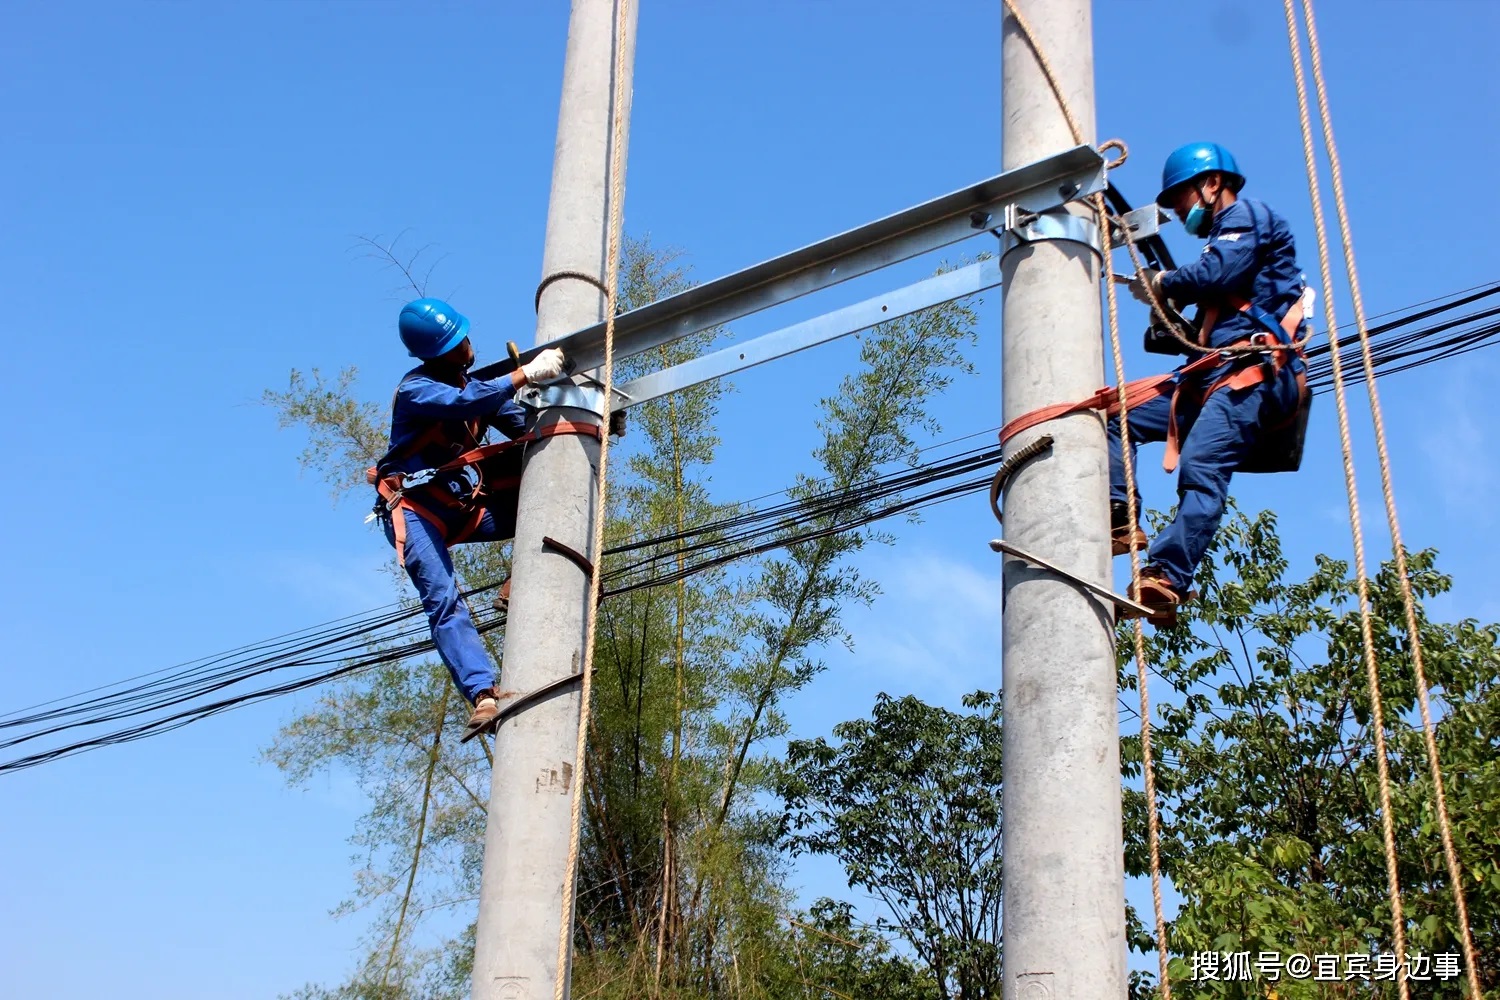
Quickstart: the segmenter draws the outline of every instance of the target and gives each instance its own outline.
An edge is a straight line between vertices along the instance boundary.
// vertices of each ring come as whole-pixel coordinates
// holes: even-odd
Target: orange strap
[[[1177,407],[1185,386],[1193,376],[1224,364],[1224,357],[1216,351],[1200,357],[1176,372],[1132,381],[1125,385],[1124,409],[1130,410],[1157,398],[1170,395],[1171,399],[1163,469],[1168,472],[1175,471],[1180,457],[1181,437],[1178,427]],[[1100,410],[1110,416],[1118,415],[1121,408],[1120,393],[1113,387],[1106,386],[1083,400],[1044,407],[1028,412],[1007,423],[1000,432],[1000,440],[1003,445],[1017,434],[1036,425],[1074,413],[1090,410]],[[1209,385],[1198,398],[1199,405],[1220,388],[1240,389],[1258,384],[1266,380],[1268,372],[1263,364],[1249,364],[1225,374]],[[1269,351],[1272,363],[1271,375],[1278,374],[1286,363],[1286,351]],[[1305,391],[1305,375],[1299,372],[1299,392]],[[1294,311],[1300,324],[1300,300]],[[1232,346],[1241,346],[1253,342],[1248,340]]]
[[[1177,372],[1132,381],[1125,384],[1123,408],[1129,410],[1162,396],[1171,395],[1164,468],[1168,473],[1175,470],[1180,454],[1180,438],[1177,421],[1177,404],[1185,385],[1193,375],[1218,367],[1226,359],[1217,351],[1204,354]],[[1045,422],[1085,410],[1101,410],[1113,417],[1121,410],[1120,392],[1113,387],[1106,386],[1083,400],[1039,408],[1013,419],[1000,430],[1000,440],[1003,445],[1020,432]],[[1198,398],[1200,404],[1220,388],[1243,388],[1263,382],[1268,374],[1263,364],[1250,364],[1237,369],[1216,380]],[[1299,296],[1278,323],[1293,343],[1304,318],[1305,299]],[[1220,307],[1215,305],[1205,307],[1199,335],[1200,343],[1206,345],[1220,314]],[[1278,374],[1286,363],[1287,350],[1268,350],[1272,363],[1271,374]],[[1235,311],[1248,312],[1253,303],[1238,296],[1229,296],[1227,302]],[[1306,395],[1305,365],[1298,373],[1299,394]],[[1252,337],[1229,346],[1254,344],[1256,338]],[[1297,346],[1296,353],[1305,362],[1305,353]]]
[[[476,506],[468,511],[465,520],[451,534],[440,516],[425,505],[413,501],[403,490],[404,475],[399,473],[381,476],[375,466],[366,471],[366,481],[376,486],[377,493],[392,514],[393,532],[399,564],[403,566],[406,534],[404,517],[397,514],[398,510],[409,509],[434,525],[448,546],[460,543],[477,529],[483,518],[483,508]],[[436,474],[460,468],[497,455],[516,446],[563,434],[577,434],[602,439],[602,427],[598,424],[560,420],[528,432],[514,439],[471,449],[432,471]],[[465,507],[473,500],[467,501],[454,499],[448,508]],[[508,479],[496,485],[505,488],[519,484],[519,479]],[[433,493],[423,498],[444,501],[440,494]],[[482,480],[475,495],[487,485]]]
[[[1258,363],[1246,365],[1227,373],[1214,381],[1196,399],[1200,406],[1213,393],[1221,388],[1240,389],[1258,384],[1266,380],[1267,373],[1264,365]],[[1176,470],[1180,457],[1182,439],[1178,422],[1178,403],[1183,394],[1184,387],[1180,382],[1172,395],[1169,411],[1168,426],[1163,463],[1163,470],[1170,473]],[[1272,352],[1274,372],[1278,372],[1282,366],[1282,352]]]
[[[1286,365],[1287,351],[1270,351],[1270,369],[1264,364],[1247,365],[1229,372],[1217,379],[1204,390],[1198,401],[1200,405],[1219,389],[1225,388],[1236,390],[1256,385],[1278,376]],[[1180,456],[1180,440],[1176,417],[1176,406],[1181,387],[1173,395],[1163,467],[1169,473],[1175,470]],[[1307,393],[1305,364],[1296,374],[1299,405]],[[1295,353],[1305,361],[1305,355],[1298,347]],[[1287,418],[1287,422],[1295,418],[1295,412]]]
[[[1081,401],[1057,404],[1037,409],[1016,417],[1000,430],[1000,440],[1003,445],[1020,432],[1050,420],[1074,413],[1092,409],[1101,410],[1111,416],[1117,415],[1121,407],[1118,389],[1107,385]],[[1126,383],[1124,408],[1128,410],[1165,395],[1175,394],[1177,378],[1215,367],[1222,362],[1216,353],[1199,358],[1176,373],[1148,377]]]

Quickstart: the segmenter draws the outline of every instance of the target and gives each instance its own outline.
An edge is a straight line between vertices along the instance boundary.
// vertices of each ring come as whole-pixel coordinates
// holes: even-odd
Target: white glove
[[[528,384],[544,383],[556,380],[563,374],[565,361],[562,349],[552,348],[543,351],[530,361],[522,366],[521,370],[525,376]]]
[[[1129,284],[1128,288],[1133,297],[1147,306],[1151,306],[1153,292],[1158,303],[1164,300],[1161,290],[1161,272],[1150,268],[1146,268],[1136,272]]]

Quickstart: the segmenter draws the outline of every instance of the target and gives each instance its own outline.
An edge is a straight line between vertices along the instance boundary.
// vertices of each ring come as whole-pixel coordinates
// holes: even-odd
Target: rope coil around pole
[[[1171,986],[1168,974],[1169,955],[1161,887],[1160,842],[1160,823],[1152,755],[1148,676],[1145,655],[1143,622],[1138,617],[1134,622],[1134,640],[1140,698],[1143,768],[1148,817],[1148,838],[1151,886],[1162,1000],[1171,1000]],[[1094,195],[1093,203],[1100,222],[1102,268],[1108,306],[1110,336],[1120,403],[1121,435],[1128,441],[1128,408],[1125,404],[1125,375],[1118,328],[1117,299],[1111,275],[1112,242],[1110,235],[1111,218],[1103,193]],[[1011,0],[1003,0],[1007,12],[1014,20],[1049,84],[1076,143],[1083,144],[1086,139],[1050,64],[1028,23]],[[1137,523],[1138,515],[1133,457],[1127,447],[1123,450],[1129,513],[1132,524]],[[1132,538],[1131,552],[1132,586],[1138,595],[1141,568],[1139,551]],[[1100,149],[1115,148],[1121,153],[1114,165],[1124,164],[1129,152],[1122,140],[1108,140]],[[1129,227],[1121,227],[1134,254]]]
[[[543,278],[536,289],[534,303],[535,309],[539,312],[540,301],[545,290],[554,282],[565,279],[574,279],[584,281],[601,291],[607,298],[607,302],[613,303],[614,299],[607,283],[586,272],[574,270],[561,270],[552,273]]]
[[[563,886],[563,910],[559,931],[554,1000],[564,1000],[568,991],[568,963],[575,912],[586,754],[591,711],[594,642],[601,592],[602,558],[596,556],[589,579],[589,591],[585,614],[583,661],[581,669],[580,713],[570,802],[571,810],[569,847]],[[606,252],[605,301],[606,315],[602,380],[605,403],[612,399],[614,368],[613,352],[620,272],[624,189],[623,154],[626,124],[622,109],[626,98],[625,77],[629,0],[617,0],[611,119],[611,155],[608,169],[609,211]],[[602,554],[605,537],[609,435],[601,435],[591,553]]]
[[[1360,345],[1381,476],[1382,489],[1402,598],[1425,744],[1434,790],[1434,803],[1443,851],[1452,889],[1470,991],[1475,1000],[1481,997],[1477,958],[1470,929],[1461,869],[1456,855],[1448,813],[1440,760],[1431,716],[1428,689],[1414,598],[1399,522],[1381,404],[1373,378],[1374,366],[1343,186],[1341,165],[1334,137],[1312,0],[1301,0],[1324,143],[1329,162],[1332,187]],[[1298,55],[1299,104],[1307,133],[1306,90]],[[1291,1],[1285,0],[1289,28],[1293,28]],[[1310,149],[1310,137],[1304,141]]]

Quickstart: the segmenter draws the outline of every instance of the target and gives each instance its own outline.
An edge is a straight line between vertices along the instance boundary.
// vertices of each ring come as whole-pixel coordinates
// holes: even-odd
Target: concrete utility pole
[[[580,705],[576,684],[527,707],[502,725],[496,737],[478,918],[472,997],[476,1000],[530,1000],[553,996],[564,894],[576,889],[564,884],[570,832],[570,796]],[[546,535],[590,556],[599,446],[590,438],[571,434],[550,437],[528,447],[514,543],[513,580],[500,681],[501,692],[527,692],[581,670],[589,577],[570,560],[542,547]],[[614,0],[572,0],[543,263],[543,277],[574,270],[603,280],[606,264],[617,7]],[[540,302],[535,342],[544,343],[603,320],[605,295],[583,279],[564,277],[547,285]],[[636,4],[631,3],[624,23],[626,100],[621,112],[628,122]],[[542,413],[541,421],[599,422],[599,413],[555,405]]]
[[[1004,786],[1004,996],[1010,1000],[1110,1000],[1127,995],[1120,775],[1112,608],[1060,578],[1013,559],[1006,561],[1003,586]],[[1098,254],[1084,243],[1053,239],[1012,246],[1003,258],[1003,419],[1008,420],[1042,406],[1085,398],[1104,383]],[[1006,539],[1104,587],[1110,584],[1107,443],[1099,415],[1089,412],[1058,419],[1016,437],[1011,452],[1046,432],[1056,438],[1052,451],[1015,474],[1004,506]],[[1067,122],[1026,38],[1008,13],[1003,26],[1003,167],[1009,170],[1076,144]],[[1090,0],[1016,0],[1090,143],[1095,119]]]

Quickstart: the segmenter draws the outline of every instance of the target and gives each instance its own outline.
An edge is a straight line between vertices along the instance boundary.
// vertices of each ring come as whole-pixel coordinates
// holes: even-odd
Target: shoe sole
[[[1143,618],[1149,623],[1157,627],[1174,627],[1177,623],[1181,606],[1194,600],[1199,596],[1197,591],[1189,590],[1180,601],[1157,603],[1142,600],[1131,594],[1132,599],[1137,601],[1153,613],[1144,616],[1127,612],[1122,608],[1118,618],[1122,620]]]
[[[477,722],[472,720],[466,725],[465,732],[460,738],[460,743],[466,743],[482,733],[493,732],[498,728],[501,716],[497,709],[496,714],[486,719]]]

